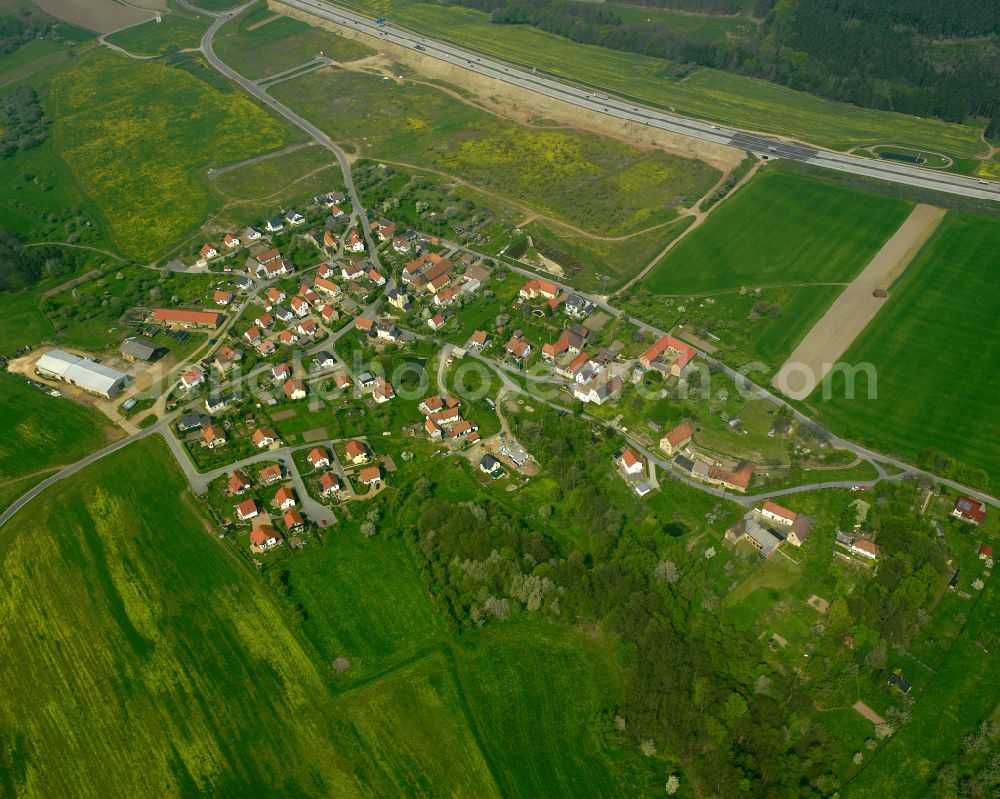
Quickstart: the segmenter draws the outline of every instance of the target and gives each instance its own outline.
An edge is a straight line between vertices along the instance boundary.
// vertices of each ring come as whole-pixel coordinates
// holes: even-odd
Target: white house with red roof
[[[217,249],[213,245],[206,243],[200,248],[199,253],[201,257],[207,260],[217,257],[218,253]]]
[[[440,329],[445,325],[446,321],[445,317],[441,314],[437,314],[428,320],[428,325],[432,330],[436,331]]]
[[[520,290],[519,295],[522,299],[534,299],[540,297],[547,299],[552,299],[556,297],[559,291],[558,287],[555,283],[537,278],[533,278],[526,283]]]
[[[660,439],[660,448],[669,455],[674,455],[691,441],[693,436],[693,431],[690,425],[686,422],[682,422],[671,430],[664,436]]]
[[[239,519],[245,521],[253,518],[259,515],[260,510],[256,500],[251,498],[238,503],[235,507],[236,514]]]
[[[638,475],[642,473],[643,469],[643,461],[635,453],[631,448],[625,448],[622,452],[618,459],[618,464],[627,475]]]
[[[198,366],[193,366],[182,374],[180,381],[184,389],[190,389],[202,384],[205,379],[205,374]]]
[[[229,292],[221,290],[215,290],[213,293],[213,299],[216,304],[224,307],[229,305],[233,298],[233,294]]]
[[[223,241],[226,247],[232,249],[237,248],[240,244],[240,239],[230,233],[225,234]]]
[[[356,229],[352,229],[348,235],[346,245],[346,249],[352,252],[359,253],[365,251],[365,242]]]
[[[696,357],[696,351],[688,345],[671,336],[667,335],[662,337],[640,356],[639,362],[643,367],[656,369],[679,377],[682,370]]]
[[[985,520],[986,514],[986,508],[985,503],[970,497],[964,495],[957,498],[952,514],[955,517],[961,520],[975,525],[979,525]]]
[[[308,459],[312,466],[316,469],[328,467],[330,464],[330,459],[326,450],[320,447],[315,447],[308,455]]]

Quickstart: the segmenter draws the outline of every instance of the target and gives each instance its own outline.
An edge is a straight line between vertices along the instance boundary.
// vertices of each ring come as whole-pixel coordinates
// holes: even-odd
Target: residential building
[[[326,450],[320,447],[315,447],[308,455],[308,459],[309,461],[315,469],[325,468],[330,465],[330,459]]]
[[[643,473],[643,461],[635,453],[631,448],[626,448],[621,453],[617,460],[619,466],[627,475],[638,475]]]
[[[263,553],[279,545],[281,540],[278,532],[272,525],[266,524],[262,524],[253,528],[250,534],[250,540],[251,550],[257,553]]]
[[[205,424],[202,430],[204,443],[208,448],[213,449],[226,444],[226,436],[223,429],[213,424]]]
[[[655,369],[676,376],[680,376],[681,372],[694,358],[696,354],[695,350],[688,345],[668,335],[662,337],[640,356],[639,361],[642,366]]]
[[[520,290],[519,295],[522,299],[534,299],[540,297],[547,299],[552,299],[556,297],[558,293],[558,287],[555,283],[537,278],[528,281]]]
[[[661,438],[659,445],[662,450],[668,455],[672,456],[689,444],[693,436],[693,431],[690,425],[686,422],[682,422],[671,430]]]
[[[979,525],[985,520],[986,514],[986,508],[985,503],[970,497],[964,495],[957,497],[952,515],[957,518],[975,525]]]
[[[345,449],[347,460],[356,465],[363,464],[371,460],[372,456],[366,444],[360,440],[352,439],[346,445]]]
[[[276,493],[272,502],[273,506],[284,511],[296,506],[296,499],[292,490],[286,486],[282,486]]]
[[[252,439],[254,443],[260,450],[271,446],[279,439],[277,435],[271,428],[257,428],[252,435]]]
[[[226,318],[224,314],[216,311],[209,311],[174,309],[159,308],[153,310],[151,317],[152,321],[176,327],[200,327],[217,328]]]
[[[238,503],[235,507],[237,517],[241,520],[245,521],[253,518],[259,515],[260,510],[256,500],[251,498]]]

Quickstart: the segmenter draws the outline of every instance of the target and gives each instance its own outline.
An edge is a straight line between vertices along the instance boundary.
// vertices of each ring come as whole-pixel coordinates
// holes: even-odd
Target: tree
[[[665,787],[665,791],[667,795],[675,795],[680,786],[680,781],[678,776],[672,773],[668,778]]]
[[[655,566],[654,573],[657,580],[671,584],[675,583],[679,578],[679,572],[676,564],[672,561],[661,561]]]
[[[361,524],[360,530],[363,536],[368,537],[372,537],[376,534],[377,530],[376,525],[370,522],[365,522]]]

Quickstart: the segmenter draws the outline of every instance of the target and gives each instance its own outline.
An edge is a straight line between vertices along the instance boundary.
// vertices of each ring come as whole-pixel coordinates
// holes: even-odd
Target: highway
[[[1000,184],[983,185],[975,178],[875,159],[839,153],[671,114],[559,81],[545,75],[524,69],[448,43],[424,37],[388,23],[377,25],[373,19],[318,0],[277,0],[282,4],[302,12],[384,40],[390,43],[446,62],[486,77],[491,78],[593,111],[646,126],[752,152],[762,157],[794,160],[838,171],[976,199],[1000,201]]]

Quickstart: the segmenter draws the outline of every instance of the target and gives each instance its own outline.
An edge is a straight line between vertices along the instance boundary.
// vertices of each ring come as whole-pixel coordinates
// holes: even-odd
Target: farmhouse
[[[210,311],[171,309],[160,308],[154,310],[151,316],[151,320],[175,327],[201,327],[216,328],[225,320],[225,316],[222,312]]]
[[[120,353],[125,360],[151,362],[156,360],[166,352],[166,348],[146,339],[138,337],[128,337],[123,342],[120,349]]]
[[[37,360],[35,367],[38,373],[45,377],[57,379],[83,389],[89,392],[109,399],[117,395],[124,387],[128,379],[127,374],[92,361],[54,348],[45,353]]]
[[[746,492],[755,470],[753,464],[746,462],[741,462],[733,468],[714,466],[709,467],[708,473],[702,477],[710,483],[722,486],[731,490]]]
[[[643,469],[643,462],[635,453],[632,449],[626,447],[621,453],[617,460],[619,466],[627,475],[637,475],[642,473]]]
[[[985,520],[986,512],[986,507],[984,503],[964,495],[957,498],[952,515],[957,518],[975,525],[979,525]]]
[[[669,455],[674,455],[689,443],[694,435],[691,426],[685,422],[676,426],[661,439],[659,445],[664,452]]]
[[[680,341],[670,336],[663,336],[640,356],[639,361],[642,366],[655,369],[676,376],[680,376],[681,372],[694,358],[696,354],[694,349]]]
[[[620,377],[613,377],[605,380],[595,378],[586,383],[574,387],[573,394],[575,398],[583,402],[601,405],[620,391],[625,383]]]

